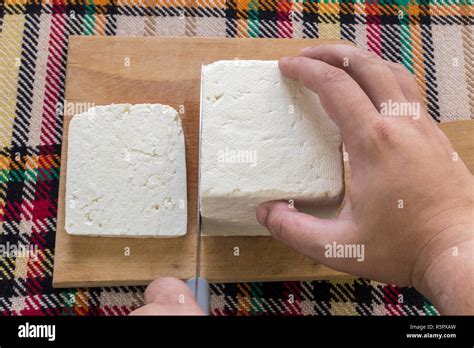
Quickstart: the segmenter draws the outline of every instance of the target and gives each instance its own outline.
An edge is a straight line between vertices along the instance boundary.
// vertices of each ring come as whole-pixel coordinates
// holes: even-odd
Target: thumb
[[[146,305],[133,311],[130,315],[204,315],[204,313],[196,302],[191,290],[184,282],[178,279],[170,277],[163,277],[155,280],[149,284],[145,291],[145,299]]]
[[[333,220],[317,218],[300,212],[294,208],[290,208],[287,202],[283,201],[274,201],[261,204],[257,210],[257,219],[259,223],[268,229],[274,238],[281,241],[299,252],[315,259],[319,262],[327,265],[331,267],[338,266],[336,260],[325,258],[325,247],[335,242],[340,243],[348,243],[352,236],[353,227],[350,220],[337,219]]]

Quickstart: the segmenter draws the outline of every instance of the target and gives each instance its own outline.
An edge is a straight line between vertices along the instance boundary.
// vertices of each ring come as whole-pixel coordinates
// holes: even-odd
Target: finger
[[[162,277],[156,279],[148,285],[145,291],[145,303],[181,303],[184,295],[184,300],[189,299],[190,302],[194,300],[193,294],[190,288],[182,281],[176,278],[168,277]]]
[[[408,121],[421,119],[423,124],[428,127],[439,128],[434,120],[428,113],[426,109],[422,92],[413,75],[401,64],[385,61],[396,77],[407,100],[415,106],[410,109],[417,110],[412,117],[402,118],[403,120]]]
[[[155,306],[150,306],[157,309],[160,308],[167,311],[174,311],[181,314],[187,313],[192,314],[204,314],[197,304],[190,288],[185,283],[178,279],[169,277],[163,277],[155,280],[149,284],[145,291],[145,302],[148,304],[155,304]]]
[[[405,96],[393,72],[384,62],[380,57],[373,53],[353,46],[340,44],[333,44],[331,45],[322,45],[301,50],[300,55],[305,57],[322,61],[333,66],[344,70],[354,79],[368,96],[377,109],[380,110],[382,103],[386,103],[390,100],[394,102],[400,102],[405,101]]]
[[[184,306],[170,305],[155,303],[150,303],[131,312],[129,315],[133,316],[148,315],[146,316],[155,315],[206,315],[198,308],[188,306]]]
[[[350,241],[356,238],[354,229],[351,221],[346,219],[341,219],[331,220],[321,219],[305,214],[299,212],[295,209],[289,207],[287,202],[282,201],[264,202],[257,210],[257,219],[259,223],[268,229],[274,238],[283,242],[299,252],[311,257],[324,264],[331,266],[337,264],[332,260],[326,258],[324,253],[326,246],[336,242],[341,244],[350,243]]]
[[[423,102],[423,97],[421,91],[415,79],[411,73],[402,65],[397,63],[386,61],[384,59],[384,63],[389,67],[396,78],[407,100],[413,102]]]
[[[279,60],[279,66],[282,73],[291,78],[297,79],[303,83],[306,87],[318,94],[322,105],[328,114],[338,126],[341,132],[346,145],[350,148],[352,139],[360,139],[364,137],[365,131],[372,121],[376,120],[378,113],[370,100],[360,87],[347,73],[324,62],[302,57],[287,57]]]

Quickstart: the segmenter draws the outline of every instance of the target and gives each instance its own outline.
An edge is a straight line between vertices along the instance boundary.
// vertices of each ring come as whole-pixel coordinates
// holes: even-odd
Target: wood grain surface
[[[53,287],[132,285],[146,284],[158,276],[172,276],[184,279],[194,276],[196,255],[198,152],[200,77],[201,64],[223,59],[277,59],[282,56],[297,54],[300,48],[336,41],[305,39],[222,39],[196,38],[122,37],[86,37],[72,36],[69,41],[66,86],[66,101],[61,162],[57,228],[54,267]],[[170,105],[180,111],[185,135],[186,147],[188,201],[188,233],[184,237],[168,239],[150,238],[105,238],[68,235],[64,229],[64,203],[69,121],[74,113],[74,106],[80,107],[84,103],[99,105],[117,103],[160,103]],[[202,242],[201,275],[214,282],[297,280],[346,278],[351,276],[327,268],[293,251],[270,237],[224,237],[204,236]],[[473,152],[474,122],[464,121],[442,125],[462,157],[468,161],[472,172],[474,164]],[[235,247],[239,247],[239,256],[234,256]]]

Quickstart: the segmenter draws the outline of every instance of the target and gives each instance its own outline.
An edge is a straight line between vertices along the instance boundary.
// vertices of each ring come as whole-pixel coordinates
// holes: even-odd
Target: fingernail
[[[265,224],[268,213],[268,209],[267,208],[263,206],[259,206],[256,213],[257,219],[260,224],[265,227]]]
[[[299,52],[300,55],[304,55],[306,53],[313,48],[311,47],[304,47],[306,48],[302,48]]]

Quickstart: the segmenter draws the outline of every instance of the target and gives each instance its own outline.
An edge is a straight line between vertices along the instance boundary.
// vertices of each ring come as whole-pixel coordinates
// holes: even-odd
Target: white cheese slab
[[[86,112],[74,116],[69,124],[67,174],[66,179],[65,228],[68,233],[76,235],[138,237],[178,237],[186,234],[187,226],[187,204],[185,150],[184,139],[180,118],[176,110],[169,106],[157,104],[118,104],[91,108]]]
[[[203,67],[202,96],[203,109],[201,151],[201,207],[203,234],[231,236],[242,235],[269,235],[268,231],[259,225],[256,219],[256,209],[261,202],[283,199],[292,202],[300,210],[321,217],[334,217],[342,200],[344,191],[343,173],[342,140],[338,128],[328,116],[320,103],[318,96],[296,81],[284,77],[280,72],[276,61],[236,61],[218,61]]]

